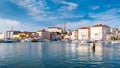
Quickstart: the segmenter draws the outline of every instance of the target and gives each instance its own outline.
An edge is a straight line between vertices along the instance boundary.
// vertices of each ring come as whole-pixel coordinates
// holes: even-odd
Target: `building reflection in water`
[[[92,44],[85,44],[75,43],[57,42],[40,42],[38,43],[20,43],[2,44],[1,42],[0,49],[0,61],[4,63],[0,63],[3,64],[10,65],[11,63],[11,66],[15,66],[15,68],[17,68],[25,65],[26,67],[27,68],[28,68],[27,65],[32,66],[34,66],[34,68],[41,66],[41,68],[46,68],[47,66],[51,66],[52,68],[52,64],[54,66],[60,65],[65,66],[73,66],[78,64],[78,67],[81,63],[84,64],[94,64],[98,65],[99,64],[103,65],[104,63],[104,67],[107,67],[108,64],[115,63],[119,63],[120,61],[120,53],[119,55],[120,49],[120,45],[118,44],[111,44],[109,45],[97,43],[95,44],[95,48],[94,50],[90,48]],[[61,68],[63,68],[62,66]]]
[[[77,43],[79,44],[73,43],[71,44],[66,44],[66,54],[68,57],[75,58],[79,59],[81,61],[85,61],[89,60],[94,61],[92,60],[98,61],[102,60],[102,56],[101,58],[102,54],[102,45],[101,44],[97,44],[95,45],[95,49],[94,50],[90,48],[90,44],[81,44]],[[68,53],[68,54],[67,55],[67,53]]]
[[[100,43],[95,43],[95,49],[90,49],[90,60],[95,61],[101,61],[103,59],[102,56],[103,55],[102,52],[102,44]]]

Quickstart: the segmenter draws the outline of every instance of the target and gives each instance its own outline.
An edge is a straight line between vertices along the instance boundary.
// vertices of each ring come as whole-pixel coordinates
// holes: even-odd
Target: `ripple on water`
[[[5,44],[1,44],[0,47],[0,68],[119,68],[120,66],[120,53],[119,55],[120,49],[120,45],[117,44],[113,45],[96,45],[96,49],[95,52],[89,49],[89,45],[73,44],[69,43],[51,42],[46,42],[42,43],[43,42],[39,43],[19,43]]]

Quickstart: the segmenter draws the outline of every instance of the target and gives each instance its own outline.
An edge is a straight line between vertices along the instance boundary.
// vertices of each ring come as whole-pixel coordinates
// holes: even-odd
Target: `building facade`
[[[108,36],[110,40],[120,40],[120,29],[118,28],[111,28],[110,31],[110,35]]]
[[[85,40],[89,40],[90,38],[90,28],[88,27],[81,27],[83,28],[79,28],[78,31],[78,40],[82,41]]]
[[[63,31],[63,29],[59,27],[48,27],[48,31],[51,32],[57,32],[62,33]]]
[[[93,26],[90,28],[91,33],[90,31],[90,36],[91,40],[107,40],[106,36],[107,38],[107,36],[110,32],[110,27],[106,25],[101,24],[97,24]]]
[[[0,33],[0,39],[4,39],[4,34],[2,33]]]
[[[73,40],[78,40],[78,30],[74,30],[72,33],[71,38]]]
[[[39,30],[35,33],[38,33],[39,38],[44,39],[50,39],[50,32],[47,31],[43,29],[44,30]]]
[[[14,37],[13,36],[21,32],[19,31],[5,31],[7,32],[3,32],[4,36],[4,39],[8,38],[13,39]]]
[[[14,38],[23,39],[28,38],[32,38],[32,33],[27,31],[23,31],[25,32],[19,32],[18,34],[14,34],[13,37]]]

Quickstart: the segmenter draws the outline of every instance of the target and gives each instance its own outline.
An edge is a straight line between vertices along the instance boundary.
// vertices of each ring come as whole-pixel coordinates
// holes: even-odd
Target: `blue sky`
[[[39,29],[47,28],[49,26],[57,26],[62,27],[64,22],[68,23],[67,24],[67,29],[75,29],[79,28],[83,26],[91,26],[97,23],[107,24],[112,27],[120,27],[120,0],[0,0],[0,31],[5,31],[10,29],[12,25],[14,26],[14,30],[31,31],[35,31]]]

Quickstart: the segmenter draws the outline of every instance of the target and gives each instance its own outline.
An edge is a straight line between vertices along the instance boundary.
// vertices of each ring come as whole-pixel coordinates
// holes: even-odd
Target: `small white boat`
[[[9,38],[8,38],[4,40],[4,43],[13,43],[13,40]]]
[[[78,40],[72,40],[72,43],[77,43],[81,41]]]

